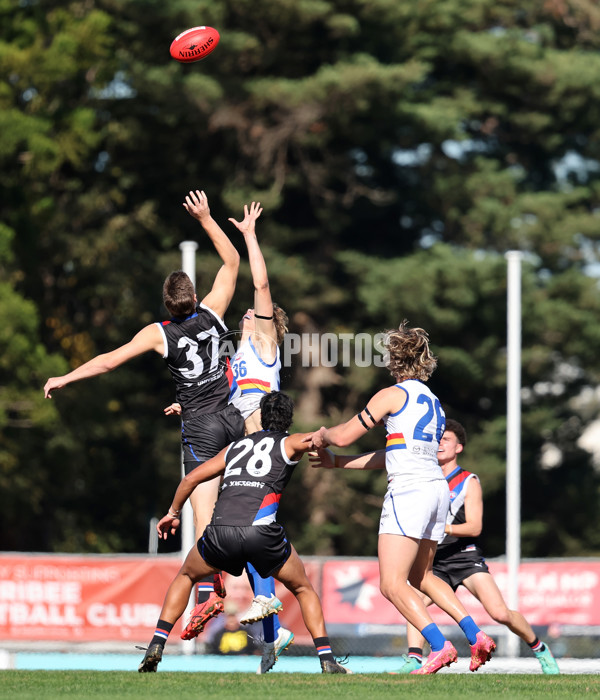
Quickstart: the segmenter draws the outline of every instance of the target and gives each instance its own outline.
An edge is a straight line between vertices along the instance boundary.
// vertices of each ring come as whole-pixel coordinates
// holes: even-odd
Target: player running
[[[556,675],[560,673],[558,665],[549,647],[537,637],[530,624],[518,610],[509,610],[496,583],[489,570],[477,539],[482,529],[483,507],[482,491],[478,476],[461,468],[457,461],[466,444],[467,438],[465,429],[457,420],[448,419],[438,452],[438,459],[450,491],[450,507],[447,517],[444,536],[438,544],[433,564],[433,573],[445,581],[455,590],[461,585],[480,601],[487,613],[497,622],[506,626],[526,643],[539,661],[544,674]],[[423,638],[412,625],[407,625],[408,654],[403,655],[405,662],[398,672],[408,673],[421,667]],[[433,602],[425,596],[426,606]]]
[[[380,521],[378,550],[381,592],[427,640],[432,650],[424,666],[411,672],[417,674],[432,674],[457,660],[457,651],[432,620],[423,601],[414,588],[423,591],[459,624],[471,646],[471,671],[475,671],[489,659],[496,646],[495,642],[478,627],[457,598],[449,585],[433,574],[432,565],[438,540],[443,534],[449,502],[449,491],[437,459],[439,443],[445,427],[445,415],[439,400],[424,384],[436,368],[437,360],[430,351],[428,334],[422,328],[410,328],[405,320],[397,330],[387,331],[385,346],[389,355],[387,366],[397,383],[375,394],[364,409],[349,421],[329,429],[323,427],[309,438],[317,448],[333,445],[343,447],[352,444],[382,420],[387,430],[385,461],[373,453],[354,458],[335,457],[334,466],[367,469],[386,467],[388,474],[388,486]]]

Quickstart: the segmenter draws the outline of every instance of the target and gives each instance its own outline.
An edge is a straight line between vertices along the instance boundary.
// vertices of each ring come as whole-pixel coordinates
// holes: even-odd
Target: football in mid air
[[[205,26],[197,26],[189,29],[178,35],[171,44],[170,49],[170,56],[181,63],[191,63],[202,59],[209,55],[217,46],[220,40],[220,36],[217,30],[211,27]]]

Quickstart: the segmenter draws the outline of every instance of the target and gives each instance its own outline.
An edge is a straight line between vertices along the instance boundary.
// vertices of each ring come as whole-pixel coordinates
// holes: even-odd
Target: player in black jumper
[[[223,570],[235,576],[241,575],[247,562],[251,563],[262,577],[274,576],[296,596],[307,628],[314,640],[323,673],[349,673],[335,659],[331,651],[320,600],[307,576],[302,562],[276,518],[279,501],[297,463],[310,444],[303,441],[308,434],[287,434],[293,415],[293,401],[282,392],[271,392],[262,399],[260,405],[262,430],[235,441],[216,456],[198,467],[184,477],[178,487],[167,515],[156,525],[160,537],[166,539],[169,533],[174,534],[179,526],[181,509],[189,496],[198,484],[223,474],[223,481],[211,521],[196,546],[191,549],[184,563],[168,589],[154,635],[138,670],[142,672],[153,672],[161,660],[165,643],[171,630],[184,611],[193,585],[207,575]]]
[[[219,357],[219,341],[228,331],[223,318],[235,291],[240,257],[235,247],[211,215],[206,194],[202,191],[189,191],[183,204],[187,212],[201,224],[223,262],[208,293],[199,302],[192,281],[186,273],[180,270],[172,272],[163,284],[163,302],[171,317],[169,321],[148,324],[128,342],[109,352],[100,354],[64,376],[49,378],[44,388],[46,398],[71,383],[109,372],[139,355],[152,351],[162,355],[175,382],[177,401],[182,405],[182,446],[186,473],[217,454],[225,446],[244,433],[244,421],[239,411],[229,404],[229,383],[224,366]],[[197,514],[213,507],[218,491],[219,479],[196,490],[190,500],[193,507],[196,535],[201,535],[209,517],[204,520]],[[259,213],[254,204],[238,227],[252,226]]]

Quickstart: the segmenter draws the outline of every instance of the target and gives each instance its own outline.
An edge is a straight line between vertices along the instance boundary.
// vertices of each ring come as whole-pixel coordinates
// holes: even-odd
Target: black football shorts
[[[198,550],[203,559],[212,566],[236,576],[241,575],[247,562],[252,564],[261,577],[267,578],[284,565],[291,553],[291,547],[283,527],[276,522],[265,525],[248,526],[208,525],[198,543]]]
[[[439,550],[434,560],[433,567],[433,573],[451,586],[453,590],[456,590],[463,580],[476,573],[489,573],[489,569],[483,556],[482,550],[478,547],[471,545],[472,548],[456,552],[446,557],[440,556],[444,552]]]
[[[221,410],[213,413],[201,414],[185,421],[182,426],[182,440],[184,468],[186,475],[201,464],[215,456],[225,447],[244,436],[244,420],[238,409],[231,404]]]

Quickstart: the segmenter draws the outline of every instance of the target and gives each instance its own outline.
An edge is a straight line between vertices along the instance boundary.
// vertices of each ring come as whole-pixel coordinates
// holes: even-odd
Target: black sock
[[[422,663],[423,655],[423,653],[422,648],[413,647],[409,647],[408,652],[408,656],[409,658],[413,658],[419,662],[420,663]]]
[[[540,641],[538,637],[536,636],[533,642],[529,644],[530,648],[535,652],[543,652],[546,648],[544,643]]]
[[[335,661],[334,657],[332,653],[329,639],[326,635],[326,637],[316,638],[313,641],[317,651],[320,660],[324,660]]]
[[[202,579],[197,585],[196,592],[196,600],[197,604],[203,603],[207,601],[211,593],[214,592],[214,576],[212,574]]]
[[[154,644],[158,644],[164,648],[165,644],[172,629],[175,623],[169,623],[161,619],[158,620],[154,635],[151,641],[151,645]]]

